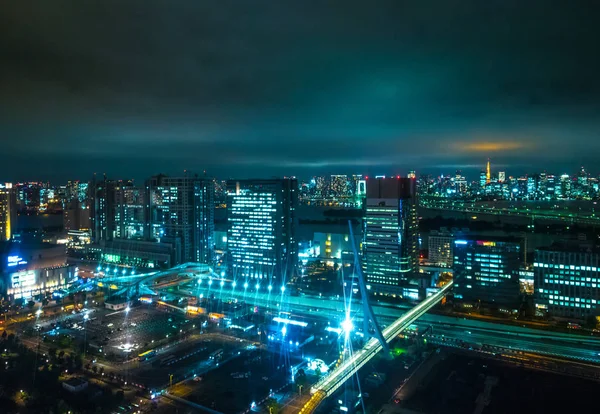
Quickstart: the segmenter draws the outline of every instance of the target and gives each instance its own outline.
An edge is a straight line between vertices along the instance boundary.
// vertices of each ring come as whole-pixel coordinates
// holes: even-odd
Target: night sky
[[[458,168],[474,176],[490,156],[494,167],[515,174],[544,170],[574,173],[582,163],[597,175],[600,144],[600,1],[507,0],[321,1],[170,0],[112,1],[15,0],[2,3],[0,17],[0,182],[33,179],[90,178],[93,172],[106,172],[114,178],[141,178],[159,172],[177,174],[186,169],[223,177],[236,177],[333,173],[406,173],[409,169],[436,174],[453,172]]]

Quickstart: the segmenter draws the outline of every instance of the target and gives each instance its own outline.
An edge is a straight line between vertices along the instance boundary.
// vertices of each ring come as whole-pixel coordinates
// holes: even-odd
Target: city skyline
[[[222,181],[238,179],[292,178],[296,178],[302,182],[317,177],[332,177],[338,175],[344,175],[348,177],[359,176],[366,178],[387,177],[406,177],[415,172],[417,177],[428,176],[435,178],[454,176],[460,172],[468,182],[478,182],[481,172],[486,172],[488,159],[491,166],[491,175],[496,177],[500,171],[505,174],[506,178],[512,177],[514,178],[532,176],[542,173],[558,176],[565,174],[575,178],[583,170],[591,177],[600,177],[600,169],[596,173],[592,162],[591,169],[584,165],[575,166],[568,169],[559,169],[552,165],[536,170],[529,167],[521,172],[505,164],[496,164],[492,158],[483,158],[480,165],[476,164],[466,165],[467,169],[455,168],[459,165],[442,165],[436,169],[424,169],[389,167],[378,168],[375,173],[371,173],[372,169],[343,169],[333,170],[329,173],[314,173],[279,175],[267,172],[263,175],[250,174],[231,175],[225,174],[215,175],[205,169],[196,170],[182,169],[169,173],[162,171],[158,173],[168,176],[185,176],[212,179]],[[104,173],[93,172],[89,174],[74,175],[52,179],[47,177],[33,176],[29,178],[18,177],[12,181],[1,177],[0,182],[19,183],[35,183],[57,185],[61,185],[71,182],[91,182],[94,178],[101,179],[105,175],[112,180],[121,181],[132,181],[140,185],[150,176],[157,174],[156,169],[145,175],[138,171],[128,176],[116,174],[112,175]]]
[[[0,175],[9,181],[43,175],[51,179],[65,179],[98,171],[112,176],[149,175],[158,169],[174,176],[184,169],[207,170],[218,177],[230,170],[236,178],[333,173],[338,170],[363,170],[369,174],[404,165],[427,172],[475,168],[488,156],[518,173],[552,163],[561,171],[592,164],[600,151],[600,123],[595,115],[600,105],[599,58],[593,52],[598,31],[592,10],[565,3],[549,7],[542,1],[490,4],[470,1],[458,8],[444,2],[430,0],[428,7],[387,1],[376,7],[357,2],[345,3],[344,19],[338,18],[338,9],[328,4],[303,5],[302,11],[261,1],[248,7],[175,3],[164,9],[155,1],[145,2],[143,14],[133,4],[119,4],[116,13],[103,12],[104,2],[94,2],[63,8],[39,2],[35,8],[19,2],[6,7],[0,29],[0,50],[6,58],[0,70],[0,134],[3,150],[0,156]]]
[[[293,414],[571,412],[590,411],[600,379],[600,60],[598,52],[600,2],[395,0],[333,2],[93,0],[83,2],[24,0],[4,4],[0,16],[0,292],[0,406],[5,413],[161,413],[183,412]]]

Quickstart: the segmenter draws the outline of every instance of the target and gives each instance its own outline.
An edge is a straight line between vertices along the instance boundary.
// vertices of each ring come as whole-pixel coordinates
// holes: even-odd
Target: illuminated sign
[[[496,246],[496,242],[490,241],[477,241],[477,243],[479,246],[492,247]]]
[[[8,256],[7,259],[7,265],[10,266],[15,266],[20,265],[27,264],[27,261],[24,261],[21,257],[17,255],[12,255],[14,256]]]
[[[12,289],[33,286],[36,284],[36,276],[34,270],[30,270],[28,271],[24,271],[11,274]]]
[[[457,245],[467,245],[468,243],[467,241],[463,240],[456,240],[455,243]]]

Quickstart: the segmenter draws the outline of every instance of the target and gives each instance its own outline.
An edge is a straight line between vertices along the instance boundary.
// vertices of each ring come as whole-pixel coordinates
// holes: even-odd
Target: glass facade
[[[175,244],[180,252],[178,261],[191,262],[212,263],[214,256],[214,186],[211,180],[192,177],[175,177],[157,176],[151,178],[147,183],[148,199],[149,239]]]
[[[114,234],[114,238],[131,239],[143,239],[145,234],[146,221],[145,212],[145,194],[143,188],[124,186],[120,186],[116,188],[115,201],[115,216],[114,221],[115,225]]]
[[[568,251],[536,250],[534,266],[534,295],[536,308],[547,312],[552,316],[580,319],[584,319],[590,316],[598,316],[600,299],[600,257],[598,253]]]
[[[518,305],[520,294],[519,276],[521,247],[519,241],[462,239],[454,241],[454,291],[455,299],[471,302],[481,302],[487,304],[493,304],[503,307],[513,308]]]
[[[367,180],[367,190],[364,241],[364,266],[367,283],[373,286],[375,290],[387,291],[391,292],[409,279],[411,275],[417,271],[418,261],[418,226],[416,208],[416,193],[415,180],[407,178],[379,178],[374,180]]]
[[[297,181],[293,179],[282,179],[280,180],[248,180],[228,182],[227,211],[228,225],[227,238],[231,272],[234,279],[243,278],[257,279],[259,284],[262,279],[270,285],[283,284],[292,274],[297,258],[297,243],[295,233],[297,194]]]

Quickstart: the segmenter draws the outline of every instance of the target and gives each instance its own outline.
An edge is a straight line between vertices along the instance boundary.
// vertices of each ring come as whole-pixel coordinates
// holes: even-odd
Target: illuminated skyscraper
[[[502,238],[484,239],[471,237],[454,240],[454,293],[457,300],[473,303],[481,303],[492,304],[502,308],[511,310],[518,305],[520,289],[519,280],[519,272],[521,261],[521,249],[520,240],[511,238]]]
[[[487,172],[482,170],[480,173],[479,185],[481,193],[482,193],[485,191],[485,187],[487,182]]]
[[[567,174],[563,174],[560,178],[560,197],[564,199],[569,199],[571,196],[571,179],[569,175]]]
[[[365,225],[364,258],[365,274],[368,282],[376,292],[387,293],[398,293],[401,285],[405,282],[417,271],[418,263],[418,227],[416,207],[416,180],[408,178],[379,178],[367,180],[367,191]]]
[[[12,228],[14,225],[16,214],[16,202],[14,189],[11,183],[5,183],[4,185],[0,184],[0,241],[6,241],[11,239],[12,235]]]
[[[144,188],[135,187],[131,185],[118,185],[115,189],[115,219],[114,217],[115,230],[114,237],[122,239],[143,239],[147,228],[146,219],[146,194]]]
[[[486,172],[486,184],[489,184],[491,180],[491,169],[490,160],[488,157]]]
[[[99,243],[101,240],[106,241],[112,240],[114,236],[115,200],[115,187],[118,185],[118,181],[109,180],[105,175],[102,180],[97,180],[95,175],[90,188],[90,215],[91,239],[93,243]],[[76,194],[67,192],[72,196],[76,198]]]
[[[148,215],[149,239],[173,244],[180,253],[175,261],[183,262],[197,262],[211,264],[214,258],[214,194],[215,188],[213,180],[200,178],[195,176],[173,177],[159,175],[151,178],[146,182]]]
[[[297,259],[296,218],[296,209],[298,198],[297,179],[284,179],[250,180],[230,180],[227,185],[228,191],[227,213],[228,227],[227,233],[231,278],[243,280],[254,279],[251,284],[253,288],[257,282],[262,287],[283,285],[293,274]]]

